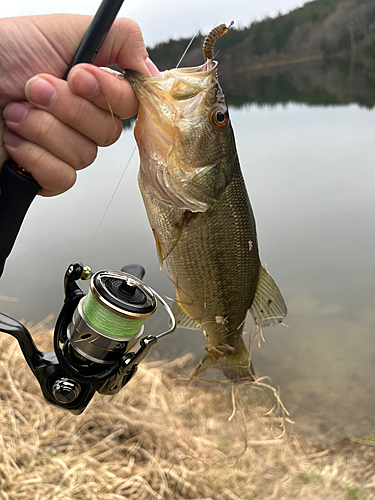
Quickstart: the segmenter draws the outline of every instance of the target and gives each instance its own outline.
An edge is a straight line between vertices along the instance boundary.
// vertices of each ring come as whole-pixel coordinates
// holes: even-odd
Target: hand
[[[34,178],[42,187],[39,194],[46,196],[51,196],[64,192],[76,182],[76,171],[86,167],[94,161],[97,153],[97,146],[108,146],[118,139],[122,130],[121,118],[129,118],[137,112],[138,102],[128,82],[99,67],[87,64],[77,65],[70,71],[67,82],[60,79],[73,56],[91,20],[90,16],[66,15],[47,15],[0,19],[0,112],[0,167],[9,156],[31,173]],[[148,76],[160,74],[148,57],[140,29],[136,23],[129,19],[116,19],[95,60],[98,66],[116,65],[122,69],[132,69]]]

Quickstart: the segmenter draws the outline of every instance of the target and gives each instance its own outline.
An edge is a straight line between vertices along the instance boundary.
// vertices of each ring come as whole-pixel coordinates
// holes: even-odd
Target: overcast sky
[[[280,12],[284,13],[304,3],[303,0],[167,0],[125,0],[120,13],[121,17],[130,17],[137,21],[142,29],[146,44],[150,47],[161,41],[184,36],[192,36],[199,28],[203,33],[207,33],[215,26],[223,22],[228,23],[234,18],[237,26],[249,25],[254,19],[261,19],[268,15],[276,15]],[[35,14],[60,13],[95,14],[101,0],[80,0],[76,1],[66,0],[51,0],[47,1],[25,0],[2,0],[0,10],[0,17],[4,17]]]

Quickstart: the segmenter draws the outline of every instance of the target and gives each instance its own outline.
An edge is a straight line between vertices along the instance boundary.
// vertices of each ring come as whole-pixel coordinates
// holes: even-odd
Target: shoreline
[[[0,497],[12,500],[41,499],[120,500],[125,498],[247,500],[271,498],[284,499],[300,498],[319,500],[325,497],[332,499],[363,500],[375,497],[375,436],[364,438],[345,437],[332,445],[322,445],[285,431],[284,419],[272,410],[272,404],[263,403],[260,391],[239,390],[235,385],[229,392],[216,384],[189,384],[180,378],[188,357],[169,361],[154,361],[141,365],[135,379],[115,397],[96,395],[82,415],[76,416],[46,404],[36,381],[26,366],[15,339],[2,334],[0,338],[1,363],[0,372],[2,379],[0,414],[2,441],[0,445]],[[31,330],[41,350],[50,350],[52,334],[41,324]]]

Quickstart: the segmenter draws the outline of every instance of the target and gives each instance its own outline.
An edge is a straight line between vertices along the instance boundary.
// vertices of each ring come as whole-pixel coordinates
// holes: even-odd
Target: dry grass
[[[46,404],[34,379],[25,363],[15,340],[3,334],[0,339],[0,423],[1,427],[0,450],[0,500],[47,500],[193,499],[197,500],[304,499],[339,499],[350,500],[375,498],[375,441],[346,439],[332,447],[320,448],[287,432],[282,434],[282,419],[269,411],[272,404],[259,403],[265,396],[251,388],[231,388],[222,384],[189,384],[179,376],[187,360],[181,359],[163,365],[155,363],[144,364],[132,382],[115,397],[96,396],[84,413],[77,417]],[[51,333],[46,334],[44,325],[39,325],[33,331],[39,347],[44,350],[51,349]]]

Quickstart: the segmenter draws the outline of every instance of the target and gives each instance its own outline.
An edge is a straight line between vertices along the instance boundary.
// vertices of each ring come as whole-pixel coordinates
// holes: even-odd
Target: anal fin
[[[173,304],[172,311],[174,315],[178,326],[184,328],[197,330],[201,329],[200,325],[192,318],[191,318],[177,301]]]
[[[255,379],[254,369],[247,350],[242,340],[241,346],[237,353],[232,355],[218,356],[213,352],[207,351],[204,357],[195,368],[192,374],[192,377],[196,377],[207,369],[214,368],[221,370],[227,379],[234,381],[254,381]]]
[[[277,324],[282,322],[287,313],[287,307],[279,289],[275,282],[263,266],[260,266],[257,286],[254,298],[250,308],[250,311],[254,319],[260,326],[264,327]]]

